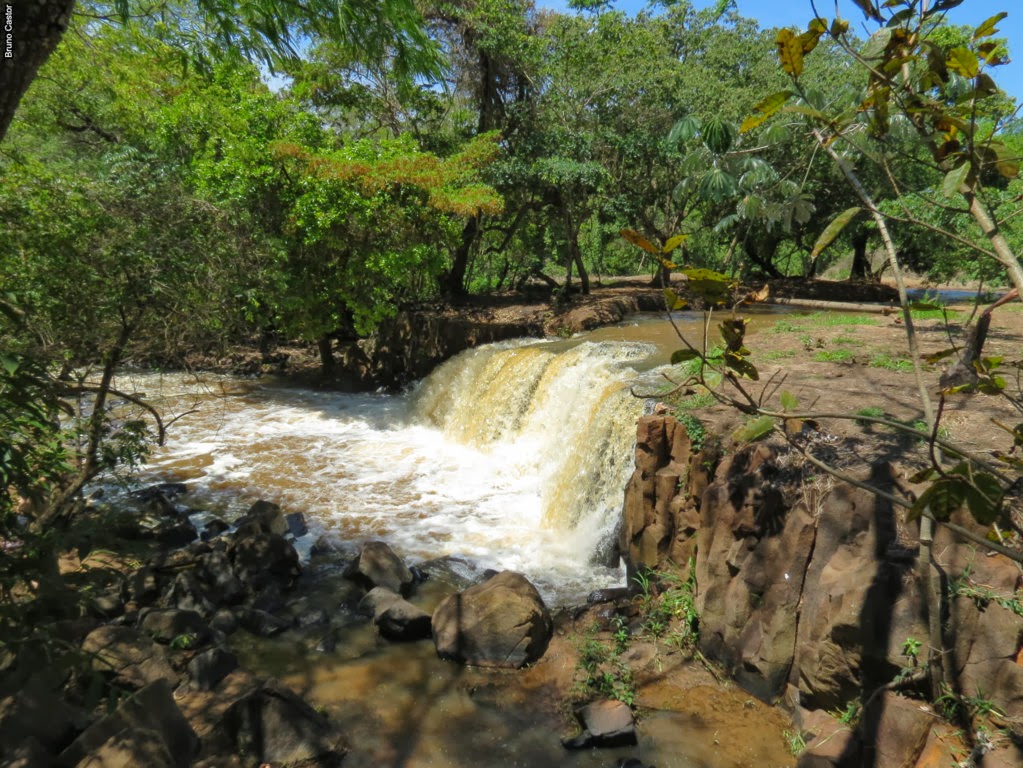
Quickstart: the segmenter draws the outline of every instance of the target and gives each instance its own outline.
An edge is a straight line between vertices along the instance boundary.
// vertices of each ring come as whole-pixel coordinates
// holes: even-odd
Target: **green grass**
[[[911,372],[913,369],[912,361],[902,358],[895,358],[885,353],[876,353],[871,358],[868,366],[901,372]]]
[[[837,345],[845,345],[856,344],[860,343],[860,340],[852,336],[841,335],[836,337],[832,340],[832,344]]]
[[[695,410],[711,406],[717,402],[710,392],[705,391],[681,398],[675,406],[676,410],[681,411],[688,411]]]
[[[929,320],[933,319],[953,321],[958,321],[962,319],[964,315],[963,311],[944,309],[911,309],[910,312],[912,318],[916,320]]]
[[[853,354],[850,350],[844,349],[837,349],[833,350],[821,350],[814,355],[813,359],[818,362],[845,362],[853,359]]]
[[[776,360],[796,357],[798,353],[794,350],[770,350],[763,353],[762,356],[764,360]]]
[[[776,321],[770,330],[775,333],[792,333],[801,332],[822,327],[863,326],[876,326],[882,323],[875,315],[861,314],[843,314],[823,311],[807,315],[799,316],[797,320],[783,319]]]

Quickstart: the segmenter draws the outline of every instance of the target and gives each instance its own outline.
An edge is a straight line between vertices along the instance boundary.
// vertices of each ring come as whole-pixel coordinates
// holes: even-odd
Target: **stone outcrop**
[[[345,571],[345,576],[369,590],[379,586],[396,593],[407,595],[415,582],[413,573],[385,542],[371,541],[364,544],[358,556]]]
[[[928,645],[927,607],[916,565],[915,532],[892,504],[861,489],[810,472],[782,446],[760,444],[745,447],[722,459],[694,452],[683,426],[668,415],[641,418],[637,431],[636,468],[627,488],[619,543],[630,570],[668,565],[696,569],[701,652],[723,664],[747,690],[768,701],[777,697],[788,687],[805,709],[838,710],[889,683],[912,663],[902,650],[910,637]],[[1013,599],[1021,584],[1020,569],[1004,557],[980,554],[939,527],[933,550],[949,593],[945,645],[957,688],[969,697],[981,693],[1010,719],[1023,720],[1023,618],[983,593]],[[910,741],[922,751],[928,730],[918,731],[933,716],[915,717],[914,705],[887,693],[882,698],[874,730],[862,742],[883,752]],[[899,482],[899,468],[879,461],[864,478],[876,487],[893,489]],[[833,739],[805,765],[856,764],[829,761],[836,747]],[[852,737],[839,753],[847,761],[858,743]],[[956,588],[963,584],[984,584],[980,598],[975,590]],[[956,522],[967,527],[972,522],[964,515]]]
[[[477,666],[518,668],[538,660],[545,653],[553,633],[553,623],[549,612],[536,588],[521,574],[511,571],[504,571],[481,583],[446,598],[438,606],[433,616],[432,629],[437,652],[441,657]]]

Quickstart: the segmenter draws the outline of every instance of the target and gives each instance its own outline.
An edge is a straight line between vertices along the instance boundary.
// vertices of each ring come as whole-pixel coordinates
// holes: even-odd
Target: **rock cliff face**
[[[745,688],[763,699],[772,699],[786,692],[807,709],[839,709],[888,683],[915,661],[904,652],[907,639],[921,641],[920,660],[927,658],[928,613],[916,565],[915,523],[908,525],[890,504],[860,489],[811,472],[781,446],[751,445],[723,458],[694,452],[684,427],[670,416],[647,416],[638,425],[635,471],[626,491],[620,545],[630,570],[693,562],[697,578],[701,652],[723,664]],[[1010,719],[1023,719],[1023,617],[1017,614],[1021,571],[1005,557],[988,555],[952,538],[942,527],[936,535],[934,558],[942,580],[944,643],[953,688],[964,696],[984,696]],[[870,482],[883,487],[896,485],[899,472],[890,463],[878,463],[871,468]]]

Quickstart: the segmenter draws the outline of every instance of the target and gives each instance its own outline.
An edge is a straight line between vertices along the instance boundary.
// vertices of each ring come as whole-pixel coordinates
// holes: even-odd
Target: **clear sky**
[[[1018,0],[965,0],[960,6],[949,12],[948,17],[951,23],[976,26],[1002,10],[1010,14],[998,24],[998,36],[1008,38],[1013,61],[994,70],[992,74],[998,84],[1023,104],[1023,4]],[[738,11],[742,16],[757,19],[762,27],[798,26],[802,29],[813,15],[810,0],[736,0]],[[851,0],[817,0],[816,8],[823,17],[834,18],[836,1],[841,15],[859,29],[864,16]],[[615,8],[633,13],[646,7],[647,0],[614,0]],[[567,9],[567,0],[533,0],[537,6],[562,11]],[[717,0],[692,0],[694,7],[703,8],[715,5]]]

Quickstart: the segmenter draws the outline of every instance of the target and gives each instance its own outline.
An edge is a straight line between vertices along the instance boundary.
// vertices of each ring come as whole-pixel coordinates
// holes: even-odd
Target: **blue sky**
[[[1003,10],[1010,14],[998,24],[998,36],[1007,38],[1014,61],[995,69],[992,74],[1000,86],[1019,101],[1023,103],[1023,9],[1017,0],[965,0],[959,7],[948,13],[952,23],[976,26]],[[812,16],[810,0],[735,0],[740,15],[759,20],[761,27],[796,26],[803,28]],[[837,0],[841,15],[857,28],[864,16],[851,0]],[[647,6],[646,0],[615,0],[614,7],[632,13]],[[835,16],[835,0],[818,0],[816,7],[821,15],[831,19]],[[565,11],[568,0],[533,0],[538,7]],[[716,4],[716,0],[691,0],[696,8],[705,8]]]

